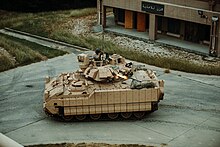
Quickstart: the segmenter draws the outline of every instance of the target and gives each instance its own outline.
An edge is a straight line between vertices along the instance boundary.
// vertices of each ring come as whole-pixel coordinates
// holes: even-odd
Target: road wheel
[[[77,120],[82,121],[86,119],[86,115],[77,115],[75,116]]]
[[[136,118],[140,119],[144,117],[146,113],[144,112],[146,111],[141,111],[139,112],[135,112],[133,113]]]
[[[91,114],[90,117],[92,120],[99,120],[101,116],[101,114]]]
[[[117,118],[118,118],[119,114],[117,113],[110,113],[109,112],[108,117],[113,120]]]
[[[131,117],[132,115],[132,113],[130,112],[122,112],[121,115],[123,118],[127,119]]]
[[[68,121],[67,122],[72,120],[73,118],[73,116],[69,115],[71,116],[62,116],[62,118],[64,121]]]

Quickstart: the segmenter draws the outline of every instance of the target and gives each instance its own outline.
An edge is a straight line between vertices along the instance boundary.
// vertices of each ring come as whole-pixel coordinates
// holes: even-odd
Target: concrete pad
[[[180,147],[188,145],[186,146],[196,147],[200,146],[209,147],[219,147],[220,143],[219,136],[220,136],[220,132],[218,131],[209,130],[205,129],[198,129],[198,127],[197,127],[195,128],[194,128],[188,132],[169,142],[169,146],[172,147]]]
[[[44,61],[21,67],[0,73],[0,79],[1,83],[0,90],[0,102],[1,108],[0,110],[1,116],[0,120],[1,124],[0,131],[4,133],[9,132],[15,129],[43,119],[45,116],[42,109],[43,100],[44,80],[46,76],[50,76],[54,77],[62,72],[72,72],[74,68],[78,68],[78,63],[74,61],[76,61],[76,55],[72,54],[67,55],[48,60],[49,61]]]
[[[195,112],[191,110],[186,110],[182,111],[178,109],[172,109],[161,107],[161,104],[158,111],[151,114],[141,121],[140,122],[136,122],[135,124],[144,128],[151,129],[149,130],[153,130],[156,132],[164,135],[171,138],[174,138],[185,132],[211,117],[209,113],[201,113]]]
[[[151,66],[146,66],[155,70],[160,74],[159,78],[165,80],[165,96],[164,100],[160,102],[159,110],[147,116],[143,120],[137,121],[101,121],[64,123],[48,118],[44,113],[42,109],[44,84],[44,78],[47,76],[56,76],[62,72],[72,72],[79,68],[75,54],[71,54],[21,67],[0,73],[0,103],[1,107],[0,112],[0,131],[16,141],[24,145],[48,143],[75,142],[73,143],[86,142],[124,143],[155,145],[159,146],[163,144],[170,146],[192,146],[205,147],[210,144],[214,146],[218,144],[217,138],[219,137],[219,121],[220,117],[219,112],[219,103],[220,105],[218,81],[220,81],[220,77],[190,74],[174,71],[169,74],[164,74],[162,69]]]
[[[139,143],[158,144],[158,142],[167,142],[170,138],[160,134],[156,133],[152,130],[144,129],[133,124],[133,122],[126,121],[120,122],[122,121],[110,121],[88,122],[78,122],[72,123],[54,122],[50,120],[44,120],[28,126],[24,128],[19,129],[10,133],[6,134],[16,140],[23,140],[21,143],[25,145],[28,144],[36,144],[40,142],[44,144],[46,143],[67,142],[75,141],[80,142],[109,142],[114,143],[112,142],[131,143]],[[33,130],[28,132],[27,130]],[[25,140],[22,139],[29,138]]]
[[[160,78],[165,80],[165,97],[166,101],[161,101],[163,102],[161,103],[166,102],[166,105],[169,105],[175,107],[186,108],[190,108],[196,110],[206,110],[215,112],[220,110],[219,105],[219,87],[214,86],[209,84],[198,82],[198,81],[186,78],[180,77],[177,75],[165,74],[160,76]],[[208,91],[207,93],[207,89],[209,89]],[[191,75],[187,76],[190,77],[190,76]]]

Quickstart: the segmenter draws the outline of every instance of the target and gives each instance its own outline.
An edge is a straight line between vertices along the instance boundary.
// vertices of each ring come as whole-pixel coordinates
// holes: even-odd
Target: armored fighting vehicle
[[[83,120],[89,117],[94,120],[98,120],[104,114],[111,119],[116,119],[120,114],[123,118],[128,119],[133,115],[139,119],[143,117],[146,112],[152,112],[158,109],[158,102],[163,99],[164,93],[164,80],[158,80],[154,72],[142,66],[131,63],[126,63],[125,58],[116,54],[110,55],[99,52],[93,55],[93,54],[86,52],[78,55],[79,69],[75,72],[61,74],[57,77],[53,78],[48,77],[46,79],[44,95],[44,101],[43,106],[45,113],[51,116],[58,116],[62,118],[66,121],[70,121],[74,118],[78,120]]]

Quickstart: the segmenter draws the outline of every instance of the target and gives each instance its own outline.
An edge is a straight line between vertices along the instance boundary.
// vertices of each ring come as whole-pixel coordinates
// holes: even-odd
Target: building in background
[[[141,32],[148,32],[150,40],[157,40],[158,34],[170,36],[177,38],[181,40],[201,44],[207,45],[207,49],[210,55],[215,56],[220,56],[220,0],[97,0],[98,18],[99,23],[106,27],[106,8],[113,8],[114,14],[114,19],[116,24],[124,26],[124,28],[129,29],[135,29]]]

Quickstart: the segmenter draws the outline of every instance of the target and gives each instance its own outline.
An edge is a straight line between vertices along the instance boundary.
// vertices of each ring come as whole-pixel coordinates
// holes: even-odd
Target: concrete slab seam
[[[167,142],[169,143],[184,135],[186,134],[197,127],[201,125],[207,121],[212,117],[214,116],[209,116],[208,118],[198,124],[191,128],[190,128],[179,135]]]

